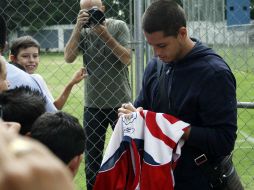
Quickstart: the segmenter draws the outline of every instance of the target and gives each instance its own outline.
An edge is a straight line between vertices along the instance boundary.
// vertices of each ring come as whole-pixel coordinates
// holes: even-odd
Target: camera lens
[[[93,8],[89,10],[88,9],[88,14],[89,12],[90,17],[87,24],[83,27],[88,28],[92,26],[92,25],[101,24],[105,21],[105,17],[104,13],[97,8]]]

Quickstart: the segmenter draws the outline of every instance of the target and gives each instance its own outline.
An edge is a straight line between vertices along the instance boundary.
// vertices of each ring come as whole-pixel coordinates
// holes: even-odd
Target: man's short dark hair
[[[25,49],[27,48],[34,47],[38,48],[38,49],[40,53],[40,45],[38,41],[34,38],[31,36],[21,36],[23,37],[16,38],[16,39],[12,41],[11,45],[10,50],[11,55],[15,55],[13,56],[17,57],[21,49]]]
[[[6,40],[7,31],[6,24],[4,17],[1,15],[0,16],[0,52],[1,54],[5,46]]]
[[[145,32],[150,33],[161,31],[163,31],[166,37],[167,36],[177,36],[178,32],[181,27],[186,27],[186,20],[184,11],[181,6],[174,1],[172,0],[159,0],[155,1],[148,7],[143,16],[142,27]]]
[[[76,156],[80,155],[84,152],[85,146],[85,134],[77,118],[69,114],[62,111],[60,111],[53,113],[46,113],[40,116],[34,123],[31,130],[31,137],[38,140],[43,144],[47,146],[53,153],[65,163],[67,164]]]
[[[34,121],[42,114],[46,111],[45,109],[45,105],[46,103],[45,98],[40,92],[36,90],[32,90],[30,87],[26,86],[22,86],[16,88],[7,90],[0,93],[0,104],[2,107],[2,119],[5,121],[12,121],[17,122],[21,124],[21,127],[20,134],[24,135],[28,132],[29,132]]]

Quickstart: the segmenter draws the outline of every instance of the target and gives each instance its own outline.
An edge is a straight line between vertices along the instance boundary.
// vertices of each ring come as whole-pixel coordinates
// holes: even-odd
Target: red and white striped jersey
[[[112,190],[138,190],[152,190],[156,189],[165,190],[170,190],[174,188],[173,170],[173,166],[181,154],[181,148],[185,142],[181,138],[184,132],[190,125],[170,115],[143,110],[140,112],[133,112],[132,115],[124,115],[119,118],[105,153],[103,159],[99,173],[97,175],[94,190],[99,190],[103,189]]]

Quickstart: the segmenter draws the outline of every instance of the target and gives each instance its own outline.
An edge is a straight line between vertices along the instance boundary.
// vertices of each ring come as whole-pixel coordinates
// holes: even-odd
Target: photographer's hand
[[[70,38],[66,45],[64,52],[64,58],[67,63],[72,63],[76,58],[79,52],[78,48],[79,46],[80,39],[81,33],[81,31],[85,24],[88,22],[89,18],[90,15],[88,14],[86,9],[81,9],[79,12],[77,19],[77,21],[74,28]]]
[[[92,29],[106,44],[112,51],[119,60],[124,64],[129,65],[131,62],[131,49],[127,48],[123,46],[109,33],[106,25],[105,22],[104,23],[99,25],[95,25]]]
[[[92,27],[92,31],[95,33],[105,42],[111,38],[109,37],[112,37],[109,32],[108,33],[107,27],[105,23],[105,22],[102,24],[98,24]]]
[[[85,9],[81,9],[79,12],[77,19],[76,25],[75,28],[80,31],[81,31],[81,29],[85,26],[83,25],[87,24],[90,16],[88,12],[89,11]]]

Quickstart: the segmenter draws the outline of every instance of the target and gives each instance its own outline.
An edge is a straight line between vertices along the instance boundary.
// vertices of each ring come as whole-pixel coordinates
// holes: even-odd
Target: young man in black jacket
[[[146,39],[153,49],[155,56],[148,64],[144,72],[142,88],[140,93],[134,104],[135,107],[142,107],[143,109],[170,114],[182,120],[191,124],[191,126],[182,137],[185,141],[180,158],[174,171],[175,185],[176,190],[204,190],[211,189],[214,185],[219,189],[224,189],[215,171],[210,171],[212,165],[217,165],[219,162],[232,153],[236,139],[237,121],[236,80],[229,67],[221,57],[215,53],[212,49],[205,46],[200,42],[188,36],[184,11],[176,2],[167,0],[161,0],[153,3],[150,6],[144,13],[142,25]],[[119,110],[119,114],[126,113],[139,110],[125,103]],[[205,171],[208,167],[209,172]]]

